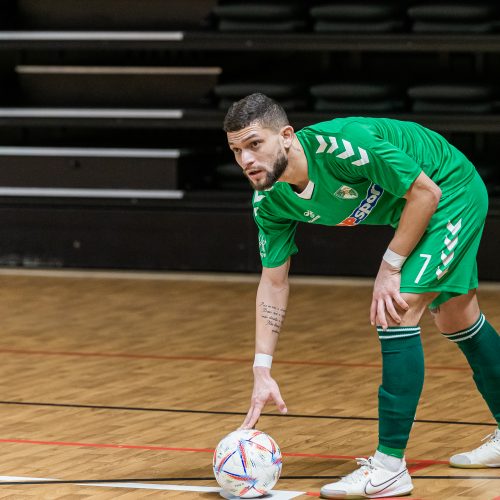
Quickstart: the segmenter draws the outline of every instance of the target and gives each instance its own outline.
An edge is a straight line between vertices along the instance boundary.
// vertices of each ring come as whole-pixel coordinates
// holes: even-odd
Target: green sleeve
[[[362,177],[370,180],[395,196],[400,198],[404,196],[414,181],[423,170],[421,166],[410,156],[383,138],[374,135],[365,130],[363,126],[357,123],[352,123],[343,128],[343,134],[338,138],[339,149],[335,159],[336,165],[346,174],[356,178]],[[342,151],[347,152],[344,159],[340,158]]]
[[[297,253],[298,249],[295,243],[295,233],[298,222],[281,218],[268,214],[258,207],[254,207],[254,218],[258,228],[258,241],[261,260],[264,267],[272,268],[277,267],[285,263],[290,256]]]

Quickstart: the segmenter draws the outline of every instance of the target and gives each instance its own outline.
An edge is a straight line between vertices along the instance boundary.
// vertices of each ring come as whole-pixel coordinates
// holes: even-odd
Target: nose
[[[252,166],[255,160],[253,155],[251,151],[245,150],[243,150],[241,156],[241,162],[242,166],[244,169],[248,168]]]

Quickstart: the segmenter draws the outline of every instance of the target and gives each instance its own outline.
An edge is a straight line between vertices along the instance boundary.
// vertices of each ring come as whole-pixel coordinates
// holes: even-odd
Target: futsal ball
[[[250,430],[238,430],[229,434],[220,441],[214,453],[213,462],[213,467],[215,478],[223,490],[241,498],[254,498],[267,494],[274,486],[280,477],[282,465],[282,458],[280,450],[276,442],[268,434],[252,429]]]

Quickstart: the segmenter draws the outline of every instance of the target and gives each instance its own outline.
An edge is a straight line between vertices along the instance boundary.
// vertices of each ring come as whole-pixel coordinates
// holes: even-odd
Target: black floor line
[[[97,405],[80,404],[58,403],[30,402],[14,401],[0,401],[0,405],[40,406],[51,407],[71,408],[94,409],[130,411],[185,413],[221,415],[246,416],[246,412],[217,411],[205,410],[177,409],[162,408],[117,406]],[[366,417],[348,416],[326,415],[288,414],[284,415],[273,413],[262,413],[262,416],[270,417],[291,418],[318,419],[353,420],[366,421],[378,421],[378,417]],[[470,421],[462,422],[442,420],[416,419],[416,423],[480,426],[497,426],[497,423],[479,422],[472,422]]]
[[[78,484],[119,483],[135,483],[156,482],[189,481],[212,481],[215,479],[212,476],[208,477],[179,477],[157,478],[139,478],[117,479],[93,479],[71,480],[53,480],[43,481],[39,480],[27,481],[10,481],[0,482],[0,486],[25,485],[41,485],[54,484],[58,485],[65,484]],[[500,475],[496,476],[445,476],[447,475],[438,476],[434,475],[430,476],[418,476],[412,475],[412,480],[421,479],[461,480],[500,480]],[[336,475],[330,475],[328,476],[281,476],[281,480],[326,480],[339,479],[344,476]]]
[[[127,483],[132,482],[136,483],[155,482],[189,481],[215,481],[214,476],[208,477],[179,477],[157,478],[137,478],[115,479],[107,479],[59,480],[45,480],[47,481],[39,480],[15,481],[1,481],[0,486],[9,485],[27,485],[50,484],[84,484],[107,483]]]

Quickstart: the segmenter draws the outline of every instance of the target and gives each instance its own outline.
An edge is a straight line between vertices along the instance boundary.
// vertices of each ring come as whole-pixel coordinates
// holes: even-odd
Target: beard
[[[285,171],[288,165],[288,159],[281,150],[277,156],[272,166],[270,171],[266,171],[266,174],[264,180],[258,182],[254,182],[250,179],[248,179],[252,188],[258,191],[269,189],[278,181]]]

